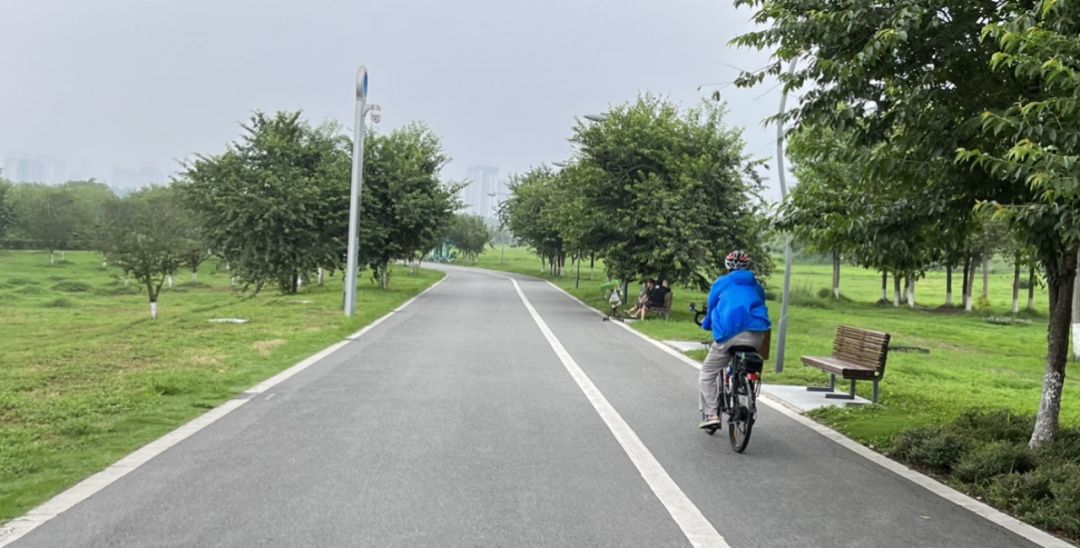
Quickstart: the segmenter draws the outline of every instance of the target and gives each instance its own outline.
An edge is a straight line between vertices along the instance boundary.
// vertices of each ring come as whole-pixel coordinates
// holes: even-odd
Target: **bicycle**
[[[761,390],[761,376],[764,366],[764,359],[755,347],[739,345],[728,350],[733,359],[729,365],[717,378],[721,402],[720,415],[727,414],[729,439],[734,451],[741,454],[747,447],[757,415],[756,402]],[[701,318],[707,312],[697,310],[695,304],[691,302],[690,309],[695,315],[694,321],[699,326],[703,325]],[[706,420],[703,399],[699,396],[699,409]],[[717,426],[704,429],[711,436],[721,427]],[[703,341],[703,344],[710,348],[714,341]]]

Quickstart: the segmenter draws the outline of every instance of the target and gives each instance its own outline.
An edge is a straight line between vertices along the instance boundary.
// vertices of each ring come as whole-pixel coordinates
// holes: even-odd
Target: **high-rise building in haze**
[[[468,168],[467,176],[468,185],[461,190],[460,197],[465,206],[465,213],[481,216],[487,218],[492,218],[496,216],[494,209],[501,200],[505,199],[506,189],[506,183],[498,179],[499,168],[490,166],[476,166]]]

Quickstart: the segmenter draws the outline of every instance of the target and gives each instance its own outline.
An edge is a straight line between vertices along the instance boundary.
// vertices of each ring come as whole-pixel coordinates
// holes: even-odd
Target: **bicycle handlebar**
[[[694,321],[699,327],[702,326],[702,317],[706,315],[707,311],[702,311],[697,309],[695,303],[690,303],[689,310],[695,313]]]

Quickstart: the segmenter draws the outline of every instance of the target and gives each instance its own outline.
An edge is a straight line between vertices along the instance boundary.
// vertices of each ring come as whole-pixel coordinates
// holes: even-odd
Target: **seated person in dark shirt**
[[[639,311],[639,319],[644,320],[647,311],[655,309],[664,309],[667,295],[671,291],[668,285],[668,281],[664,280],[662,285],[656,285],[655,280],[650,280],[652,284],[647,294],[646,301]]]
[[[651,278],[646,280],[645,287],[642,292],[637,303],[631,308],[625,311],[628,316],[636,316],[640,310],[642,310],[649,300],[649,294],[656,286],[656,280]]]

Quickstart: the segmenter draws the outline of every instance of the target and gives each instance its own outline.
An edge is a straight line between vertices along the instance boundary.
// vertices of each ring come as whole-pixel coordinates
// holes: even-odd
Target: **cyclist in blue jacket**
[[[732,359],[729,349],[735,346],[749,346],[757,348],[762,344],[765,332],[772,328],[766,305],[764,290],[750,269],[750,257],[742,251],[735,251],[726,256],[725,265],[730,273],[717,279],[711,289],[708,301],[707,313],[702,324],[703,329],[712,331],[714,341],[700,371],[700,392],[703,410],[707,418],[699,428],[718,427],[721,423],[719,412],[720,395],[717,377],[730,363]]]

